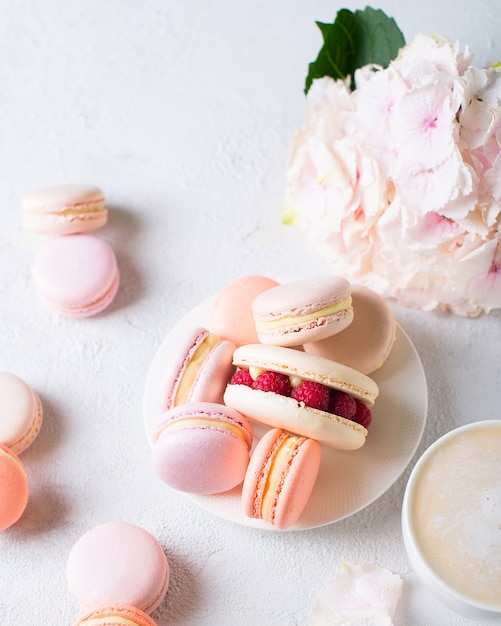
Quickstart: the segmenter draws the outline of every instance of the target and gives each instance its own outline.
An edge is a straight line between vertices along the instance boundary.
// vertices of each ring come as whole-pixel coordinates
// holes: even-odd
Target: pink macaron
[[[75,622],[74,626],[156,626],[156,622],[147,614],[136,607],[124,605],[101,608],[90,612],[82,616]]]
[[[265,276],[255,275],[250,275],[236,279],[224,287],[215,298],[211,309],[209,325],[211,332],[231,341],[237,346],[259,342],[252,312],[252,304],[256,297],[268,290],[279,285],[277,281]]]
[[[0,372],[0,443],[6,446],[15,453],[19,454],[28,448],[37,436],[41,428],[43,416],[42,404],[39,397],[23,379],[9,372]]]
[[[169,583],[169,564],[161,546],[155,537],[144,529],[136,525],[124,522],[109,522],[93,527],[77,540],[68,556],[66,572],[69,590],[87,611],[99,610],[103,607],[123,604],[133,606],[148,614],[152,613],[160,604],[166,594]]]
[[[321,356],[347,365],[365,374],[370,374],[381,367],[389,356],[395,340],[396,330],[396,321],[393,312],[386,301],[379,294],[364,286],[352,284],[352,303],[354,314],[353,322],[341,332],[324,339],[303,345],[305,352]]]
[[[222,339],[201,326],[187,329],[177,337],[176,345],[172,349],[169,359],[165,367],[160,385],[161,407],[161,412],[186,403],[203,401],[207,402],[222,403],[223,396],[225,387],[233,372],[232,357],[236,346],[231,341]]]
[[[221,404],[198,402],[177,406],[166,412],[159,421],[153,436],[153,468],[157,475],[170,487],[186,492],[206,495],[225,492],[239,485],[243,480],[249,461],[249,453],[252,442],[252,429],[246,418],[234,410]]]
[[[259,342],[266,344],[288,347],[299,346],[307,342],[316,341],[340,332],[352,323],[353,317],[350,282],[340,276],[319,276],[280,285],[264,292],[255,298],[252,305],[252,310]]]
[[[92,185],[72,184],[66,184],[36,190],[23,196],[21,200],[21,208],[23,212],[23,225],[25,229],[42,234],[63,235],[85,232],[100,228],[106,224],[108,215],[105,205],[105,198],[101,188]]]
[[[114,252],[110,245],[102,239],[87,234],[77,234],[50,239],[36,256],[33,271],[35,282],[42,297],[51,308],[61,315],[77,318],[89,317],[103,311],[113,301],[119,286],[119,272]]]
[[[287,529],[299,519],[307,504],[315,484],[321,462],[321,447],[315,440],[291,434],[281,429],[275,428],[266,432],[255,448],[250,461],[242,488],[242,504],[245,513],[248,517],[265,520],[280,529]]]
[[[27,476],[23,464],[15,453],[5,446],[0,445],[0,531],[7,529],[18,521],[24,512],[28,502],[29,490]]]

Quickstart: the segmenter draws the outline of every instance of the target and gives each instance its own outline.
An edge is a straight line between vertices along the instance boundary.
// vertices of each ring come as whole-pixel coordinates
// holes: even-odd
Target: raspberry
[[[370,425],[372,420],[372,414],[370,409],[365,405],[362,402],[356,401],[356,408],[357,406],[355,417],[354,415],[353,420],[360,424],[367,429]]]
[[[299,402],[303,402],[307,406],[324,411],[328,410],[330,395],[329,388],[319,383],[312,381],[304,381],[294,388],[291,394],[292,398]]]
[[[243,385],[251,387],[253,382],[253,380],[248,370],[244,370],[238,369],[233,375],[231,379],[230,384],[239,385]]]
[[[346,393],[338,390],[331,390],[331,397],[328,409],[329,412],[347,419],[353,419],[356,413],[357,408],[355,399],[351,397]]]
[[[252,382],[252,388],[255,389],[265,391],[270,391],[283,396],[289,396],[291,392],[291,386],[289,378],[286,374],[270,371],[264,371]]]

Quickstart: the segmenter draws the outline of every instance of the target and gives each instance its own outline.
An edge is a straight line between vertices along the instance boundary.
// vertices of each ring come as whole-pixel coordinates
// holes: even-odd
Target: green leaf
[[[304,91],[307,93],[314,79],[329,76],[336,79],[345,79],[351,76],[351,85],[354,90],[354,74],[356,69],[368,64],[376,64],[386,68],[392,59],[396,57],[401,47],[405,45],[405,39],[393,18],[389,18],[383,11],[367,7],[363,10],[352,12],[347,9],[342,9],[337,13],[335,21],[331,24],[316,22],[323,36],[323,45],[316,60],[310,64]]]

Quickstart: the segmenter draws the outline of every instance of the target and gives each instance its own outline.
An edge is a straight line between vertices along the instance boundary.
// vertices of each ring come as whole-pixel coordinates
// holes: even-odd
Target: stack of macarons
[[[115,626],[119,624],[130,626],[155,626],[155,622],[150,616],[160,605],[168,590],[170,575],[170,567],[166,556],[159,542],[150,532],[139,526],[125,522],[114,521],[101,524],[90,529],[77,540],[71,549],[67,559],[66,576],[69,591],[77,600],[85,613],[75,622],[75,626]]]
[[[1,371],[0,376],[0,531],[6,530],[18,521],[24,512],[28,502],[29,490],[27,474],[19,455],[25,451],[33,442],[39,433],[42,424],[43,412],[42,406],[39,396],[26,382],[16,375],[11,373]]]
[[[158,475],[170,486],[193,493],[218,493],[242,485],[243,508],[247,516],[266,520],[278,528],[288,528],[298,520],[311,494],[320,465],[322,445],[341,450],[356,450],[364,445],[372,417],[371,409],[379,393],[378,386],[369,375],[384,363],[393,345],[396,325],[391,309],[379,295],[364,287],[354,286],[340,276],[321,276],[283,284],[264,276],[246,276],[230,283],[214,299],[207,328],[196,328],[179,337],[179,347],[165,368],[158,409],[162,414],[153,437],[153,465]],[[258,423],[270,429],[252,449],[251,423]],[[217,474],[229,477],[226,485]]]
[[[113,301],[119,286],[119,271],[114,251],[106,241],[89,233],[107,224],[108,214],[102,189],[91,185],[77,185],[69,184],[40,189],[25,195],[21,200],[23,215],[23,225],[26,230],[43,235],[51,235],[36,256],[33,271],[35,283],[42,297],[49,307],[61,315],[76,318],[89,317],[101,312]]]

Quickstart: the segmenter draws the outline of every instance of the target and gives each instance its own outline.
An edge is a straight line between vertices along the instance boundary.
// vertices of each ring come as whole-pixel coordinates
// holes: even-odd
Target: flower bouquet
[[[472,53],[444,38],[419,35],[408,45],[393,19],[369,7],[362,11],[339,10],[334,24],[319,24],[324,43],[316,61],[311,63],[306,81],[306,111],[304,123],[294,135],[289,156],[283,222],[296,225],[306,236],[313,248],[339,273],[405,305],[428,310],[449,310],[458,315],[475,316],[501,307],[501,77],[496,66],[479,68],[472,65]]]

